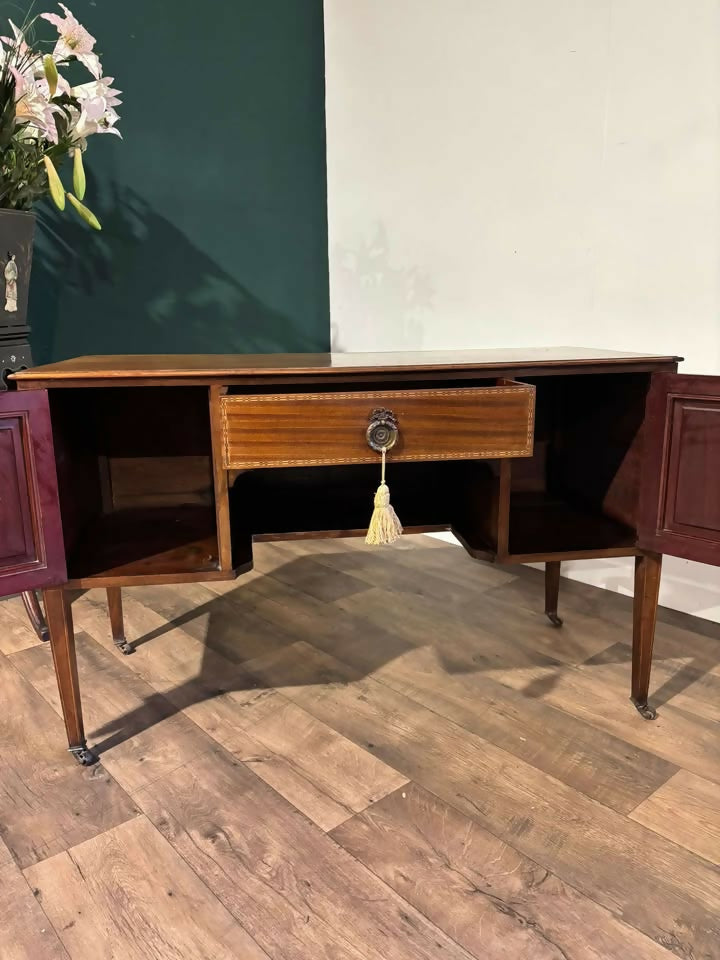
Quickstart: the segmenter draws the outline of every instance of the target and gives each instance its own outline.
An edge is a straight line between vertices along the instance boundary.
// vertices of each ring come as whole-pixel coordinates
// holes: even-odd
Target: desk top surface
[[[165,380],[190,379],[218,381],[245,377],[318,376],[366,373],[384,373],[416,371],[476,371],[505,369],[542,372],[544,368],[568,367],[619,368],[646,365],[650,367],[676,363],[683,358],[578,347],[543,347],[539,348],[502,348],[474,350],[367,353],[247,354],[175,354],[85,356],[18,372],[13,377],[21,386],[52,386],[52,381]]]

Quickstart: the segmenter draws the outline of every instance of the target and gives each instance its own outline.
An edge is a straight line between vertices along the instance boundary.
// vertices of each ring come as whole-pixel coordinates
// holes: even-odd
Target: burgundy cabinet
[[[646,437],[639,537],[641,548],[720,566],[720,377],[659,373],[654,375],[648,399],[645,425]]]
[[[47,392],[40,390],[24,393],[12,392],[0,393],[0,597],[19,592],[60,584],[66,580],[65,560],[58,497],[56,471]]]

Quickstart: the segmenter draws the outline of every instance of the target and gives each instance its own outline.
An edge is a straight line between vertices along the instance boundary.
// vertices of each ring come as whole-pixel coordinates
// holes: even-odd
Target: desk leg
[[[53,588],[43,591],[46,614],[50,635],[50,642],[64,719],[70,751],[82,765],[89,765],[96,762],[97,758],[87,747],[84,731],[77,667],[74,633],[69,595],[63,588]]]
[[[113,642],[124,655],[128,655],[133,653],[133,648],[126,640],[124,628],[122,601],[122,592],[120,587],[107,587],[107,594],[108,605],[112,636]]]
[[[553,627],[561,627],[563,623],[562,619],[558,616],[558,607],[561,567],[560,561],[547,561],[545,565],[545,613]]]
[[[21,595],[25,607],[26,613],[33,629],[40,640],[46,643],[49,639],[49,634],[47,624],[36,593],[34,590],[25,592]]]
[[[648,697],[660,582],[662,559],[661,555],[649,553],[636,557],[635,570],[633,622],[632,677],[631,700],[644,719],[655,719],[657,713],[648,703]]]

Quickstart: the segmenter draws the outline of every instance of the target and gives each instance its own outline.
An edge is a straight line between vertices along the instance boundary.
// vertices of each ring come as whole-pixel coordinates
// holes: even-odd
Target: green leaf
[[[65,193],[60,178],[52,161],[47,155],[43,159],[46,169],[48,180],[50,194],[57,208],[61,211],[65,209]]]
[[[15,124],[16,116],[16,111],[14,97],[14,87],[7,92],[1,91],[6,97],[0,113],[0,147],[5,147],[11,142],[15,134],[16,128]]]
[[[49,95],[51,99],[54,97],[57,90],[58,79],[58,72],[53,56],[49,54],[44,57],[43,62],[44,72],[49,88]]]
[[[102,228],[100,223],[94,214],[73,195],[72,193],[68,192],[67,197],[71,204],[82,218],[94,229],[100,231]]]
[[[74,151],[73,184],[76,196],[79,200],[83,200],[86,192],[86,178],[83,164],[82,151],[78,146]]]

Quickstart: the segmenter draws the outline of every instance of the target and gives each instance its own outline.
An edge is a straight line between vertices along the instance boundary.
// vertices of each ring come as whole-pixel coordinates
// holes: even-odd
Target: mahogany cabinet
[[[646,421],[647,440],[643,467],[644,477],[638,542],[643,548],[709,564],[720,564],[720,377],[673,374],[656,374],[648,398]]]
[[[452,530],[472,557],[505,563],[539,561],[547,563],[546,612],[555,626],[561,560],[621,556],[636,558],[631,698],[644,717],[655,716],[647,701],[662,553],[720,564],[720,378],[677,375],[678,358],[563,348],[405,354],[87,357],[24,371],[14,376],[16,390],[0,395],[0,595],[43,587],[70,749],[84,764],[95,759],[85,745],[68,588],[103,586],[111,591],[114,636],[122,637],[120,586],[230,579],[252,567],[253,545],[257,540],[364,535],[379,477],[379,455],[369,440],[374,409],[391,410],[398,433],[386,455],[393,502],[407,532]]]
[[[31,392],[0,392],[0,596],[64,583],[67,578],[59,506],[54,450],[47,391],[39,390]]]

